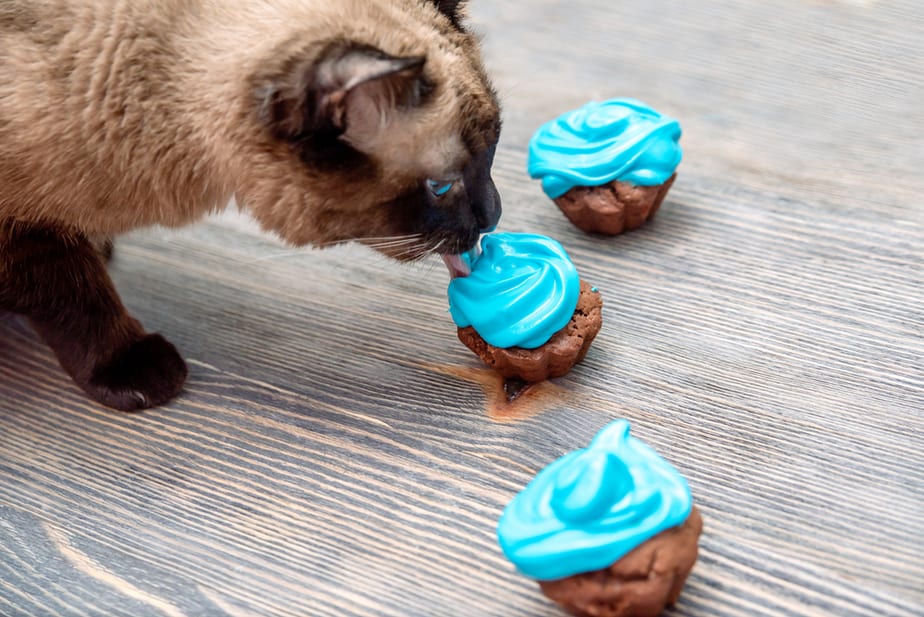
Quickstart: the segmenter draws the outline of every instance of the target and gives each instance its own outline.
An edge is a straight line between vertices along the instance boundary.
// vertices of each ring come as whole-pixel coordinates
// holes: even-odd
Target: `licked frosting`
[[[614,99],[602,102],[591,102],[578,109],[564,114],[540,127],[531,140],[529,148],[528,171],[531,177],[542,180],[543,191],[553,200],[576,186],[598,186],[617,180],[640,186],[660,185],[667,181],[681,161],[682,152],[678,142],[682,129],[677,121],[662,115],[643,103],[633,99]]]
[[[498,524],[498,538],[503,551],[523,574],[539,580],[553,580],[606,568],[658,533],[684,523],[692,510],[692,498],[687,483],[672,466],[642,441],[630,436],[627,420],[617,420],[604,428],[587,448],[567,454],[542,470],[506,508]]]
[[[471,326],[488,343],[500,348],[518,347],[530,349],[540,347],[569,322],[577,306],[580,289],[579,273],[558,241],[541,235],[505,232],[485,235],[481,242],[482,254],[467,257],[471,270],[470,276],[452,279],[448,291],[451,316],[459,328]]]

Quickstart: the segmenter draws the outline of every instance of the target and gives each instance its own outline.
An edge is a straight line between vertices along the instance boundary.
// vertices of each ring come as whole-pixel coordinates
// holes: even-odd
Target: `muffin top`
[[[586,448],[567,454],[544,469],[513,500],[504,511],[498,526],[498,537],[503,552],[523,574],[539,580],[554,580],[606,568],[658,533],[684,523],[692,510],[692,498],[687,483],[672,466],[647,445],[630,435],[627,420],[617,420],[604,428]]]
[[[529,148],[528,170],[531,177],[541,179],[544,192],[553,200],[576,186],[598,186],[617,180],[640,186],[653,186],[663,184],[674,172],[683,157],[678,141],[681,135],[681,128],[677,121],[662,115],[642,102],[632,99],[612,99],[604,102],[591,102],[578,109],[566,113],[540,127],[531,140]]]
[[[487,343],[501,348],[518,347],[532,349],[542,346],[557,332],[567,325],[576,308],[580,291],[580,280],[577,270],[562,246],[557,241],[541,235],[520,233],[493,233],[482,237],[480,255],[466,257],[471,269],[470,276],[452,279],[448,291],[451,315],[458,328],[471,326]]]

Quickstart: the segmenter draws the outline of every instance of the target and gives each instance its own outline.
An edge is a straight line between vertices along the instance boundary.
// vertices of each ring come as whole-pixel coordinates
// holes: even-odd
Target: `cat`
[[[177,349],[160,335],[147,332],[124,308],[105,269],[112,236],[147,225],[182,226],[224,207],[233,198],[266,229],[293,245],[325,246],[356,239],[400,261],[440,252],[451,267],[499,220],[501,203],[490,172],[501,127],[499,102],[481,61],[479,40],[465,28],[462,2],[453,0],[0,0],[0,311],[25,315],[76,384],[94,400],[118,410],[137,410],[162,404],[181,392],[188,370]]]

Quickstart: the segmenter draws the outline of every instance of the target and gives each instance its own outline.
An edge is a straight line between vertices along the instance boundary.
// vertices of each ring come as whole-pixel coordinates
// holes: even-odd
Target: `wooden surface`
[[[134,416],[110,412],[88,403],[64,377],[45,348],[17,318],[0,317],[0,615],[213,615],[554,617],[562,614],[502,557],[493,534],[503,506],[545,463],[585,443],[607,421],[622,416],[688,478],[706,523],[700,558],[673,616],[908,616],[924,614],[924,186],[923,8],[919,1],[644,2],[474,0],[473,13],[506,106],[506,126],[495,173],[506,207],[503,229],[543,232],[563,241],[585,277],[605,294],[604,328],[587,358],[572,374],[506,408],[495,400],[497,384],[458,341],[445,309],[446,274],[436,262],[403,269],[357,247],[294,255],[237,219],[223,218],[180,233],[147,232],[122,240],[112,271],[126,302],[148,327],[171,337],[190,361],[191,376],[186,395],[166,408]],[[573,228],[524,173],[527,138],[541,122],[592,97],[638,96],[682,121],[686,161],[656,222],[615,240],[590,237]]]

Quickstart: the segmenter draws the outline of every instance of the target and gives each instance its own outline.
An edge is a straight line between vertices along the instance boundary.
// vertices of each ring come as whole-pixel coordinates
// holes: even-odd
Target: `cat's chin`
[[[444,263],[448,268],[451,279],[470,276],[471,270],[468,264],[460,254],[442,254],[441,257]]]

